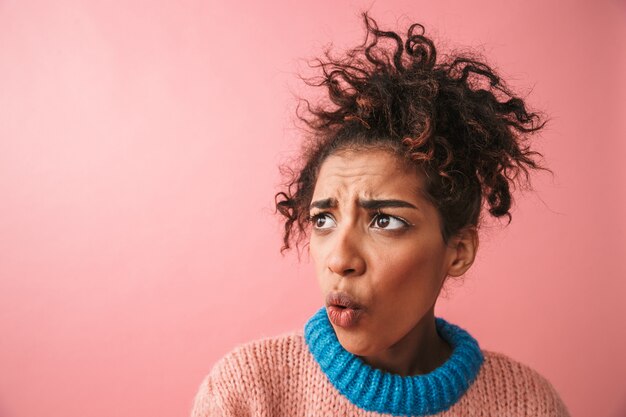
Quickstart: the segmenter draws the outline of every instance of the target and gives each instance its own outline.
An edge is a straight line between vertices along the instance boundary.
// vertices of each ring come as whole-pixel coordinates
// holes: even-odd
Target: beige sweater
[[[366,416],[373,417],[398,415],[365,410],[354,403],[338,390],[312,353],[301,330],[274,337],[261,339],[239,346],[217,362],[200,386],[193,406],[192,417],[222,416],[226,417],[323,416]],[[551,384],[534,370],[501,354],[482,350],[484,359],[475,378],[461,396],[446,410],[433,415],[448,416],[564,417],[569,416],[568,411]]]

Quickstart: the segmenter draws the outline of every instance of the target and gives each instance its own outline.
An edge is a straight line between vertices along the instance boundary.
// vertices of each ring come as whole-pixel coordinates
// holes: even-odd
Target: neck
[[[433,307],[404,337],[388,348],[374,355],[359,357],[366,363],[372,367],[403,376],[426,374],[441,366],[451,355],[452,349],[448,343],[440,337],[436,329]]]
[[[436,330],[453,350],[448,359],[439,367],[426,375],[410,376],[401,376],[376,369],[343,348],[328,317],[326,307],[321,307],[305,326],[304,336],[310,352],[322,371],[337,390],[354,404],[362,409],[388,415],[407,416],[428,416],[446,411],[461,398],[476,378],[484,360],[482,352],[477,342],[468,332],[440,318],[435,319]]]

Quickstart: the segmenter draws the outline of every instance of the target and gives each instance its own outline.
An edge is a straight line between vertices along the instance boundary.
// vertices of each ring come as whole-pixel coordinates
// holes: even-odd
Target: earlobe
[[[463,275],[471,266],[474,261],[478,247],[479,241],[477,230],[475,226],[471,226],[463,229],[456,235],[452,239],[451,246],[452,254],[451,261],[448,268],[448,275],[456,277]]]

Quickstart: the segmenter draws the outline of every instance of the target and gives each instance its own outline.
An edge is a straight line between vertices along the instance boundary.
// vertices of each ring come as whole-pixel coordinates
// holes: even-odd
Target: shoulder
[[[227,373],[244,375],[245,373],[256,374],[266,372],[274,371],[282,366],[289,365],[296,358],[302,355],[303,351],[306,347],[302,330],[284,333],[276,336],[261,338],[238,345],[216,362],[211,371],[212,375],[217,376],[225,372]]]
[[[569,413],[553,385],[546,378],[530,367],[501,353],[483,350],[484,362],[478,375],[477,388],[482,390],[496,403],[497,407],[509,410],[513,413],[518,412],[522,415],[545,416],[569,416]]]
[[[297,372],[298,366],[306,356],[306,346],[302,330],[297,330],[271,337],[265,337],[238,345],[216,362],[202,382],[194,401],[192,416],[196,417],[217,415],[230,416],[253,416],[270,405],[264,403],[272,398],[271,390],[290,378],[290,374]]]
[[[535,370],[528,366],[504,354],[497,352],[483,350],[485,372],[492,374],[495,373],[499,374],[503,380],[508,385],[515,386],[521,390],[529,391],[537,391],[543,393],[551,393],[554,389],[550,382]]]

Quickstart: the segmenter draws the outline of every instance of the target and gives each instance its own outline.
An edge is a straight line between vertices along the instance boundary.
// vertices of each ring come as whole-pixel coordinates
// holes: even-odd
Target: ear
[[[463,275],[471,266],[473,264],[479,244],[478,232],[475,226],[469,226],[464,228],[451,238],[448,243],[449,255],[450,253],[447,274],[451,276],[456,277]]]

